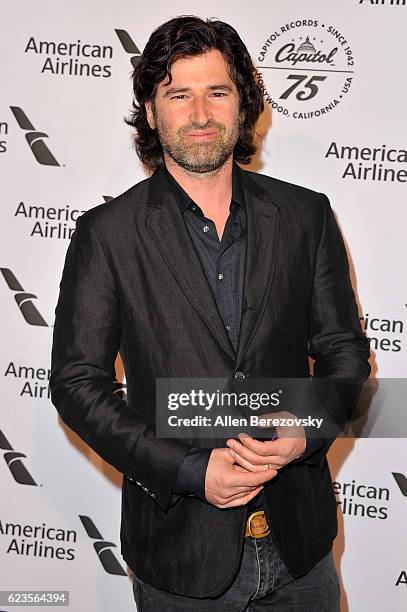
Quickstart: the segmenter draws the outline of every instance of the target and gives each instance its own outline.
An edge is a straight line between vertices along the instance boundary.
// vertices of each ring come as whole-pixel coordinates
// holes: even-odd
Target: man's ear
[[[153,107],[152,109],[153,104],[151,100],[148,100],[145,104],[147,120],[150,127],[153,131],[156,128],[155,123],[153,111]]]

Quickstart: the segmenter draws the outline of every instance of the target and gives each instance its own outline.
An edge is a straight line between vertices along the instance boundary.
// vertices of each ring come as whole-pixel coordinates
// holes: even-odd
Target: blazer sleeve
[[[172,490],[181,464],[190,447],[182,441],[156,438],[151,423],[143,420],[136,407],[131,406],[114,392],[115,370],[114,366],[121,339],[121,319],[119,294],[108,258],[92,224],[92,217],[86,212],[78,220],[66,254],[55,315],[51,361],[50,389],[52,401],[63,421],[106,461],[136,483],[158,503],[163,510],[167,510],[172,501]]]
[[[179,469],[174,487],[174,494],[181,496],[190,496],[198,498],[202,501],[206,501],[205,488],[205,480],[207,467],[212,450],[211,448],[192,447],[189,451]]]
[[[368,341],[362,331],[354,292],[350,280],[348,260],[344,242],[328,199],[324,194],[318,194],[323,206],[323,223],[317,252],[312,293],[310,305],[309,330],[309,354],[314,360],[314,378],[310,386],[310,393],[301,413],[324,418],[324,424],[321,429],[321,437],[308,437],[305,453],[294,462],[304,461],[310,463],[317,463],[322,461],[334,440],[350,418],[357,402],[363,382],[367,379],[370,373],[369,357],[370,353]]]

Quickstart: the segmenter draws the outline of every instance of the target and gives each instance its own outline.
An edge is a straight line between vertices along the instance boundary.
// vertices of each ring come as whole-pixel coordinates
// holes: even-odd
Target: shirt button
[[[218,279],[221,280],[225,277],[224,276],[223,273],[219,273],[218,275]]]
[[[208,232],[209,230],[209,228],[206,224],[203,228],[204,233],[205,232]]]
[[[231,330],[231,326],[227,324],[226,323],[225,327],[227,331],[230,331]]]
[[[246,377],[244,373],[240,371],[238,371],[234,374],[234,378],[238,381],[243,381]]]

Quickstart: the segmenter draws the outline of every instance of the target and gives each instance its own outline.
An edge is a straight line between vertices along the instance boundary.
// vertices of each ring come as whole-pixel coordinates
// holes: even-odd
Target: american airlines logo
[[[111,548],[116,547],[116,544],[104,540],[102,535],[96,527],[93,521],[88,516],[78,515],[90,539],[95,540],[93,544],[100,561],[105,571],[110,574],[123,576],[127,576],[127,574],[115,556]]]
[[[0,270],[10,290],[16,292],[14,296],[17,304],[24,318],[29,325],[44,326],[48,326],[46,322],[37,309],[32,300],[38,297],[34,294],[25,292],[23,288],[11,270],[7,268],[0,268]]]
[[[21,129],[26,131],[26,139],[34,156],[38,162],[43,165],[54,166],[60,166],[60,165],[53,155],[43,139],[49,137],[46,133],[37,131],[22,109],[20,107],[10,106],[11,110]]]
[[[407,497],[407,478],[404,474],[392,472],[392,474],[403,496]]]
[[[15,481],[19,484],[37,486],[34,480],[22,462],[20,458],[26,458],[26,455],[20,452],[13,451],[14,450],[2,431],[0,429],[0,449],[6,451],[3,456],[6,463]]]
[[[130,59],[132,65],[134,70],[136,68],[139,62],[141,57],[141,53],[137,46],[127,32],[127,31],[119,29],[114,29],[126,53],[127,53],[133,56]]]

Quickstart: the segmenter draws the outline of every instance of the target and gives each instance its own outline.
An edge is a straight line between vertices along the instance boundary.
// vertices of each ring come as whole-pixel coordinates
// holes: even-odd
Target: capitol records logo
[[[308,19],[293,21],[282,26],[267,38],[258,54],[257,76],[266,101],[271,107],[273,111],[294,119],[311,119],[318,118],[334,110],[349,92],[354,78],[354,56],[346,36],[334,26],[327,23],[321,23],[317,20]]]

